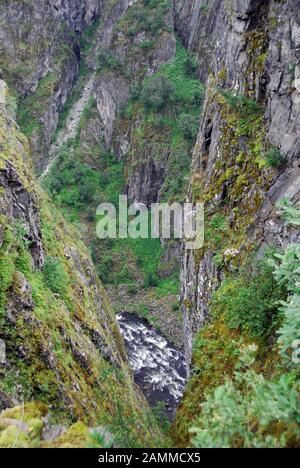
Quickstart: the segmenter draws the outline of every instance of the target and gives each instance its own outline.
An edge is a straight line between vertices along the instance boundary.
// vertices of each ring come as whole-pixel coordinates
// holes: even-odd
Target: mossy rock
[[[87,447],[87,443],[89,434],[89,429],[83,422],[78,422],[71,426],[67,432],[53,442],[45,442],[41,444],[41,448],[83,448]]]
[[[48,410],[47,406],[40,402],[31,402],[25,404],[24,409],[24,423],[34,419],[40,419],[48,414]],[[0,417],[2,418],[6,418],[20,420],[22,419],[22,406],[17,406],[13,408],[7,409],[1,412]]]
[[[0,432],[0,448],[29,448],[32,444],[29,437],[22,431],[19,431],[18,427],[14,426],[11,425],[4,430]]]

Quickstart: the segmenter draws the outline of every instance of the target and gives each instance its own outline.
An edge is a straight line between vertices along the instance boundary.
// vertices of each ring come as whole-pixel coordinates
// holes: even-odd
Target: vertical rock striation
[[[219,212],[227,213],[232,233],[223,243],[221,253],[208,238],[203,249],[195,252],[184,250],[181,277],[187,360],[191,362],[192,338],[209,316],[209,302],[212,292],[219,284],[225,271],[234,264],[239,265],[252,246],[259,246],[261,255],[267,245],[285,246],[289,241],[299,241],[299,233],[292,229],[288,230],[280,221],[276,212],[276,202],[284,196],[294,201],[299,200],[300,176],[299,160],[300,144],[299,120],[300,104],[299,70],[300,65],[299,18],[299,1],[290,0],[283,2],[254,0],[225,2],[213,1],[210,5],[197,0],[193,2],[176,2],[175,25],[189,48],[198,54],[199,74],[208,83],[203,116],[192,162],[192,175],[189,198],[206,203],[206,214],[208,218]],[[271,150],[280,158],[276,168],[268,167],[263,156]],[[233,107],[240,101],[229,100],[234,96],[247,96],[244,111]],[[202,40],[209,45],[207,54],[201,55]],[[216,254],[222,257],[221,266],[213,260]],[[248,127],[243,115],[246,109],[248,113]],[[251,103],[257,108],[249,110]]]

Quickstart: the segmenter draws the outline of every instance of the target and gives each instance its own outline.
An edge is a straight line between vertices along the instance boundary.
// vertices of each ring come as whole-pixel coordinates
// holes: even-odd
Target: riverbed
[[[167,415],[171,420],[182,397],[186,382],[186,364],[184,355],[182,350],[178,349],[153,326],[146,321],[133,314],[126,312],[121,312],[117,317],[121,332],[124,338],[126,348],[129,362],[133,371],[135,382],[142,390],[149,403],[152,407],[156,406],[159,402],[164,402],[165,410]]]

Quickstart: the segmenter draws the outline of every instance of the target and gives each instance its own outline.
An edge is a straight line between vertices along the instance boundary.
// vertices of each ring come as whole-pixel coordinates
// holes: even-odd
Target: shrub
[[[222,91],[221,95],[222,94],[225,99],[227,103],[233,110],[235,112],[241,117],[246,119],[246,118],[250,119],[258,117],[262,112],[262,107],[257,101],[250,99],[244,95],[240,93],[234,93],[230,91]]]
[[[68,282],[68,279],[66,273],[63,268],[61,260],[57,258],[53,257],[46,257],[45,263],[43,272],[46,285],[50,288],[52,292],[63,295],[65,293]]]
[[[215,265],[219,268],[222,268],[224,265],[224,258],[223,254],[215,254],[213,258],[213,261]]]
[[[140,99],[146,109],[154,109],[159,110],[165,107],[167,103],[173,100],[175,91],[174,87],[170,81],[163,76],[156,76],[151,79],[147,81],[144,85],[140,95]]]
[[[131,87],[130,92],[130,98],[132,101],[136,101],[139,100],[141,95],[142,89],[141,85],[137,84],[135,84]]]
[[[167,434],[170,429],[171,425],[170,421],[168,418],[167,413],[167,409],[168,409],[165,402],[163,401],[158,401],[155,405],[152,410],[158,424],[162,430],[164,434]]]
[[[281,362],[277,369],[273,380],[268,380],[262,375],[251,369],[256,363],[257,345],[252,345],[240,349],[240,360],[236,366],[233,378],[226,378],[225,383],[206,395],[205,401],[201,406],[201,414],[195,426],[189,431],[196,434],[192,442],[194,446],[204,448],[242,447],[273,448],[291,446],[299,446],[300,425],[299,374],[300,312],[299,246],[295,244],[289,246],[284,253],[275,255],[276,263],[271,261],[273,268],[275,264],[274,276],[279,283],[285,285],[290,294],[286,301],[281,302],[282,325],[278,332],[279,337],[277,343],[280,349]],[[260,302],[253,303],[253,308],[260,308]],[[300,213],[295,213],[296,224]],[[286,203],[285,209],[292,209],[290,205]],[[271,302],[273,308],[275,306],[272,295]],[[259,281],[265,281],[261,275]],[[229,297],[233,293],[228,291]],[[249,312],[246,307],[245,314]],[[290,219],[293,224],[293,216]],[[258,283],[256,288],[260,287]]]
[[[97,272],[98,274],[103,283],[106,284],[110,282],[110,274],[113,267],[113,257],[110,255],[105,255],[100,258],[99,263],[97,263],[97,268],[96,266]]]
[[[272,148],[266,152],[264,158],[267,163],[268,166],[271,167],[275,168],[280,166],[283,162],[284,159],[281,153],[278,148]]]
[[[286,288],[280,286],[275,280],[272,267],[266,261],[258,265],[258,270],[253,274],[251,267],[247,267],[243,272],[231,278],[225,279],[219,290],[214,294],[212,302],[213,312],[215,316],[220,316],[224,314],[225,320],[228,326],[234,329],[239,328],[254,338],[265,338],[271,333],[278,317],[278,301],[286,298]]]
[[[206,400],[202,405],[201,417],[198,422],[198,427],[193,428],[189,431],[196,434],[192,442],[195,447],[208,448],[226,448],[243,446],[245,448],[275,448],[284,447],[287,442],[287,438],[297,434],[297,426],[300,422],[300,403],[297,390],[297,385],[289,375],[283,375],[277,383],[267,381],[262,375],[250,370],[250,366],[254,363],[253,355],[256,350],[256,346],[250,346],[241,350],[241,357],[236,369],[233,381],[227,378],[224,385],[217,387],[213,393],[206,396]],[[281,424],[281,430],[279,434],[268,434],[268,427],[272,422]]]
[[[195,60],[188,56],[184,62],[184,70],[187,76],[195,76],[196,74],[197,68],[197,64]]]
[[[157,287],[159,283],[159,279],[158,279],[157,275],[151,272],[147,273],[145,281],[145,287]]]
[[[295,205],[294,205],[287,199],[281,199],[277,206],[279,207],[280,213],[282,217],[287,223],[292,224],[296,226],[300,226],[300,202],[299,202]]]
[[[98,68],[102,69],[104,68],[113,70],[120,73],[125,73],[124,65],[118,61],[118,59],[114,57],[110,51],[106,49],[102,49],[104,50],[101,50],[98,56]]]
[[[144,40],[138,43],[138,47],[144,50],[146,50],[146,51],[151,49],[155,45],[155,41],[151,40]]]
[[[128,293],[131,295],[136,295],[138,291],[138,289],[136,285],[134,284],[130,284],[128,287]]]
[[[178,122],[178,126],[183,135],[185,139],[192,141],[195,141],[198,133],[199,127],[199,123],[200,119],[199,116],[197,116],[190,114],[184,113],[179,116]]]

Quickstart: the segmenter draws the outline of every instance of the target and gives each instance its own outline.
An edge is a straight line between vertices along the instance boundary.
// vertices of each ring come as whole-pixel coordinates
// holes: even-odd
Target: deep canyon
[[[299,363],[295,356],[300,333],[299,267],[300,263],[300,0],[1,0],[0,9],[0,447],[298,447],[300,438]],[[189,250],[184,239],[99,239],[96,235],[97,205],[108,202],[117,206],[122,193],[138,206],[150,207],[152,203],[205,203],[205,241],[201,249]]]

